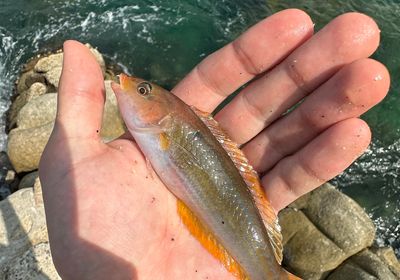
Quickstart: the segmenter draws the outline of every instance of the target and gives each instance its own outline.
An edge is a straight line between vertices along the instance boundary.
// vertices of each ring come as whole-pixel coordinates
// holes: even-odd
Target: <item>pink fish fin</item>
[[[247,185],[251,193],[263,220],[269,236],[270,242],[274,250],[275,256],[278,263],[281,264],[283,257],[283,250],[281,229],[278,222],[278,218],[275,211],[267,198],[265,193],[262,187],[257,173],[249,163],[243,152],[239,149],[239,145],[231,140],[219,125],[217,121],[208,113],[203,112],[193,107],[190,108],[192,109],[209,129],[223,147],[230,157],[239,171]]]
[[[237,279],[244,280],[249,280],[244,271],[241,267],[229,254],[223,246],[222,246],[211,232],[180,199],[177,203],[178,213],[182,220],[183,224],[187,227],[189,231],[200,243],[206,250],[223,264],[229,272],[231,272]]]

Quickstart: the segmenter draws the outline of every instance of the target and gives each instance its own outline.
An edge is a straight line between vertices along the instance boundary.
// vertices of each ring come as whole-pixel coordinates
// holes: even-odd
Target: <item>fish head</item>
[[[139,131],[157,127],[168,116],[171,111],[171,103],[169,99],[170,92],[155,84],[142,79],[124,74],[119,74],[119,84],[116,83],[112,83],[112,88],[116,95],[121,113],[129,130],[132,131]]]

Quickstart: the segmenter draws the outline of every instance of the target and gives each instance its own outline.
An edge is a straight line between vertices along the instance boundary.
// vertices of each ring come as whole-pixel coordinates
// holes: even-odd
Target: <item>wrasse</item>
[[[117,98],[120,110],[128,129],[162,181],[178,199],[178,213],[193,236],[232,273],[239,279],[261,280],[270,279],[300,279],[285,271],[280,265],[282,258],[282,237],[275,212],[266,198],[259,181],[257,173],[252,169],[244,155],[235,143],[231,141],[209,114],[190,107],[172,93],[154,84],[142,79],[121,74],[119,86],[116,82],[112,85]]]

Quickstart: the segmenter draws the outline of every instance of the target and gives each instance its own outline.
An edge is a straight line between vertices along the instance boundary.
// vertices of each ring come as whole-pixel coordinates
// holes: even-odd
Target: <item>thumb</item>
[[[62,127],[66,137],[70,138],[91,139],[100,140],[99,133],[102,120],[102,116],[105,100],[103,76],[100,68],[96,60],[88,48],[82,44],[76,41],[66,41],[64,44],[64,54],[63,67],[58,94],[58,101],[56,123],[56,128]]]

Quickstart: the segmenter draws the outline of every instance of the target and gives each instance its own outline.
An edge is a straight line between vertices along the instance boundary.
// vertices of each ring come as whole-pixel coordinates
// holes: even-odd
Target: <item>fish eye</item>
[[[140,95],[144,96],[149,94],[149,92],[150,94],[152,89],[151,84],[150,84],[147,82],[141,82],[137,87],[137,91]]]

